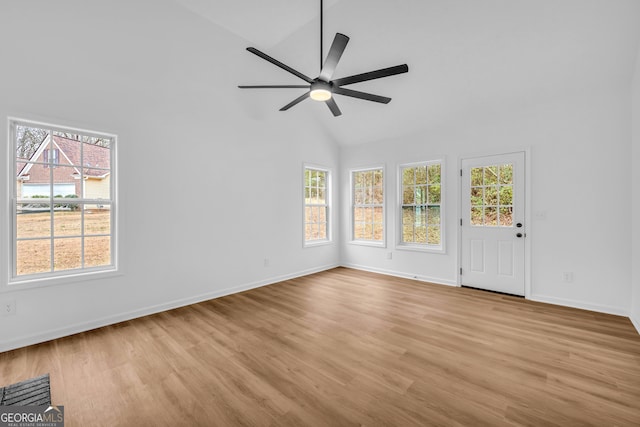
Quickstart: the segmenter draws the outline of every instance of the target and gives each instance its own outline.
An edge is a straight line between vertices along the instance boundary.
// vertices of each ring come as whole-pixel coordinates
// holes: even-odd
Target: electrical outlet
[[[11,316],[16,314],[16,301],[14,300],[3,300],[0,304],[0,316]]]

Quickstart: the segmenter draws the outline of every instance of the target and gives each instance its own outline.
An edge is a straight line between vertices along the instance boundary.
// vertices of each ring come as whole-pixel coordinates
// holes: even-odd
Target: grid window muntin
[[[115,195],[115,154],[116,136],[16,119],[9,119],[10,143],[11,150],[9,171],[12,184],[10,194],[11,214],[10,284],[73,275],[116,270],[115,244],[115,220],[116,216]],[[32,134],[30,139],[25,137],[26,131]]]
[[[442,181],[443,173],[442,160],[399,165],[399,247],[434,250],[439,251],[443,250],[443,230],[442,221],[443,215],[442,192]]]
[[[380,245],[384,245],[385,241],[384,167],[376,167],[374,168],[351,170],[351,198],[352,202],[351,217],[351,233],[352,241],[356,243],[360,243]]]
[[[305,245],[321,243],[330,241],[329,218],[329,194],[330,174],[328,169],[314,166],[305,166],[304,171],[304,192],[303,196],[304,200],[304,239]]]

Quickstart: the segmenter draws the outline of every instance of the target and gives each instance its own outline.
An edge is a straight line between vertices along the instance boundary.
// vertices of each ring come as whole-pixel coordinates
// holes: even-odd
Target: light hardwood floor
[[[261,426],[422,425],[640,426],[640,337],[627,318],[537,303],[514,297],[461,288],[453,288],[341,268],[130,321],[38,345],[0,354],[0,386],[50,372],[53,404],[65,405],[67,426],[177,426]]]

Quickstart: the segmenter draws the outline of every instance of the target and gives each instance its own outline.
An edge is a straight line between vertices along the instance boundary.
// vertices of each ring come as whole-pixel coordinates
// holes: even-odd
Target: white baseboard
[[[629,317],[629,313],[627,309],[619,307],[610,306],[595,304],[579,301],[559,298],[542,295],[532,295],[528,298],[533,301],[548,303],[556,305],[564,306],[586,310],[622,316]]]
[[[640,319],[637,319],[632,316],[629,316],[629,318],[637,331],[640,335]]]
[[[452,286],[457,287],[456,281],[445,279],[426,276],[419,275],[391,270],[389,270],[354,264],[344,263],[343,262],[342,266],[348,268],[382,274],[391,276],[411,279],[426,282],[442,285]]]
[[[250,283],[180,299],[115,315],[78,323],[61,328],[46,331],[14,339],[0,343],[0,353],[11,350],[48,341],[118,323],[146,316],[205,301],[241,292],[316,273],[339,267],[339,264],[332,264],[266,279]]]

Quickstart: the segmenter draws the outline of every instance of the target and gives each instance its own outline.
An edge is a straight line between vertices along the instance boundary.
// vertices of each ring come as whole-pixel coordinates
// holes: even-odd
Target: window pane
[[[365,187],[371,187],[373,184],[373,172],[371,171],[366,171],[368,172],[364,172],[364,174],[365,182],[364,180]]]
[[[427,186],[425,185],[415,186],[415,204],[426,204],[427,202]]]
[[[441,242],[441,228],[437,226],[429,226],[428,229],[428,244],[439,245]]]
[[[318,210],[318,221],[321,223],[326,223],[327,219],[326,214],[326,208],[324,207],[319,207]]]
[[[363,227],[363,233],[364,239],[366,239],[371,240],[373,237],[373,224],[369,223],[365,223]]]
[[[383,224],[379,223],[375,223],[374,226],[374,237],[373,235],[374,240],[379,240],[379,241],[383,240]]]
[[[383,187],[379,186],[375,186],[377,187],[374,187],[373,199],[373,203],[376,204],[383,204],[384,200],[383,193]]]
[[[91,267],[106,266],[111,264],[110,253],[110,243],[111,245],[110,237],[106,236],[99,237],[91,237],[85,238],[85,267]]]
[[[413,226],[415,222],[415,208],[413,207],[403,207],[402,210],[403,219],[402,220],[403,225],[409,225]]]
[[[427,183],[427,170],[426,166],[415,167],[415,181],[418,185]]]
[[[23,165],[26,161],[31,160],[36,152],[40,147],[47,137],[49,133],[47,130],[34,127],[29,127],[20,125],[16,125],[16,162]],[[21,168],[17,168],[17,172],[20,172]]]
[[[429,165],[428,168],[428,181],[430,184],[437,183],[437,184],[441,183],[441,165],[439,164],[435,164],[433,165]]]
[[[495,207],[485,207],[484,224],[484,225],[489,226],[493,226],[497,225],[497,207],[493,206]]]
[[[487,205],[492,205],[494,206],[498,204],[498,187],[494,186],[492,187],[485,187],[484,192],[484,204]]]
[[[358,222],[354,223],[354,238],[357,239],[364,239],[364,234],[365,226],[363,222]]]
[[[68,210],[61,210],[54,208],[54,236],[81,236],[82,217],[82,213],[80,209]]]
[[[377,170],[375,171],[374,172],[374,176],[373,185],[376,186],[382,186],[383,184],[383,171],[381,170]]]
[[[374,213],[373,222],[382,224],[384,222],[383,219],[383,208],[381,207],[375,207],[374,209],[373,207]]]
[[[312,240],[312,236],[313,228],[311,224],[306,224],[305,227],[305,240]]]
[[[470,178],[471,180],[471,186],[482,186],[483,184],[483,168],[481,167],[471,168]]]
[[[438,206],[430,206],[428,209],[428,224],[431,225],[439,225],[440,223],[440,207]]]
[[[354,220],[357,221],[364,221],[364,208],[360,208],[356,207],[355,209],[354,207]]]
[[[312,207],[306,206],[305,209],[305,223],[308,224],[312,222]]]
[[[365,208],[364,211],[365,214],[364,221],[368,223],[373,223],[373,214],[374,208],[372,208],[368,207],[370,208]]]
[[[54,268],[56,271],[82,268],[82,251],[81,238],[66,238],[62,239],[54,239]]]
[[[502,184],[512,184],[513,182],[513,165],[510,164],[500,165],[499,178],[499,182]]]
[[[427,243],[427,229],[426,225],[415,226],[415,243],[419,243],[423,244]]]
[[[318,203],[323,204],[327,203],[326,202],[326,190],[324,189],[318,189]]]
[[[327,238],[326,231],[326,223],[321,223],[317,226],[319,227],[318,232],[318,238],[321,239],[325,239]]]
[[[323,171],[319,171],[318,174],[318,187],[321,188],[326,188],[326,173]]]
[[[421,225],[426,225],[427,219],[427,212],[426,208],[422,206],[419,206],[415,208],[415,224],[416,226]]]
[[[470,199],[471,205],[475,206],[479,206],[483,205],[483,199],[484,201],[483,192],[483,187],[472,187],[471,190],[471,194]]]
[[[403,187],[403,204],[413,204],[415,200],[415,191],[413,186],[405,186],[407,187]]]
[[[67,135],[67,137],[54,131],[53,144],[51,145],[51,149],[59,149],[61,153],[59,160],[59,165],[65,165],[82,166],[81,161],[81,149],[82,143],[75,139],[78,135]],[[84,166],[90,166],[91,156],[85,155]],[[106,152],[110,152],[110,149],[100,148]],[[105,167],[110,168],[109,163]],[[69,138],[68,136],[72,136],[73,138]]]
[[[363,172],[355,172],[353,173],[353,177],[354,187],[357,188],[363,188],[364,186],[364,176]]]
[[[24,203],[17,205],[17,209],[16,222],[17,228],[16,230],[18,239],[24,238],[51,237],[51,220],[50,205],[46,204]]]
[[[402,242],[405,243],[414,243],[413,224],[404,224],[403,227],[403,233]]]
[[[43,239],[41,240],[31,240],[17,241],[16,250],[17,251],[16,268],[17,275],[33,274],[47,272],[51,271],[51,239]]]
[[[85,209],[84,221],[85,235],[107,234],[111,234],[111,212],[108,205],[105,205],[103,209]]]
[[[503,226],[512,226],[513,224],[513,208],[511,207],[501,207],[500,210],[500,225]]]
[[[493,185],[498,183],[498,167],[496,166],[488,166],[484,168],[484,185]]]
[[[355,204],[359,205],[364,204],[365,200],[365,193],[363,189],[356,189],[355,192],[354,196],[355,200],[354,199]]]
[[[402,173],[403,185],[413,185],[415,182],[414,168],[403,168]]]
[[[481,207],[473,207],[472,206],[470,215],[471,219],[471,225],[474,225],[479,226],[483,225],[483,208]]]
[[[441,187],[438,183],[434,185],[429,185],[428,188],[429,194],[428,203],[433,204],[437,204],[441,203]]]
[[[510,184],[505,186],[501,186],[499,192],[499,199],[500,205],[506,206],[507,205],[512,205],[513,195],[513,188]]]

